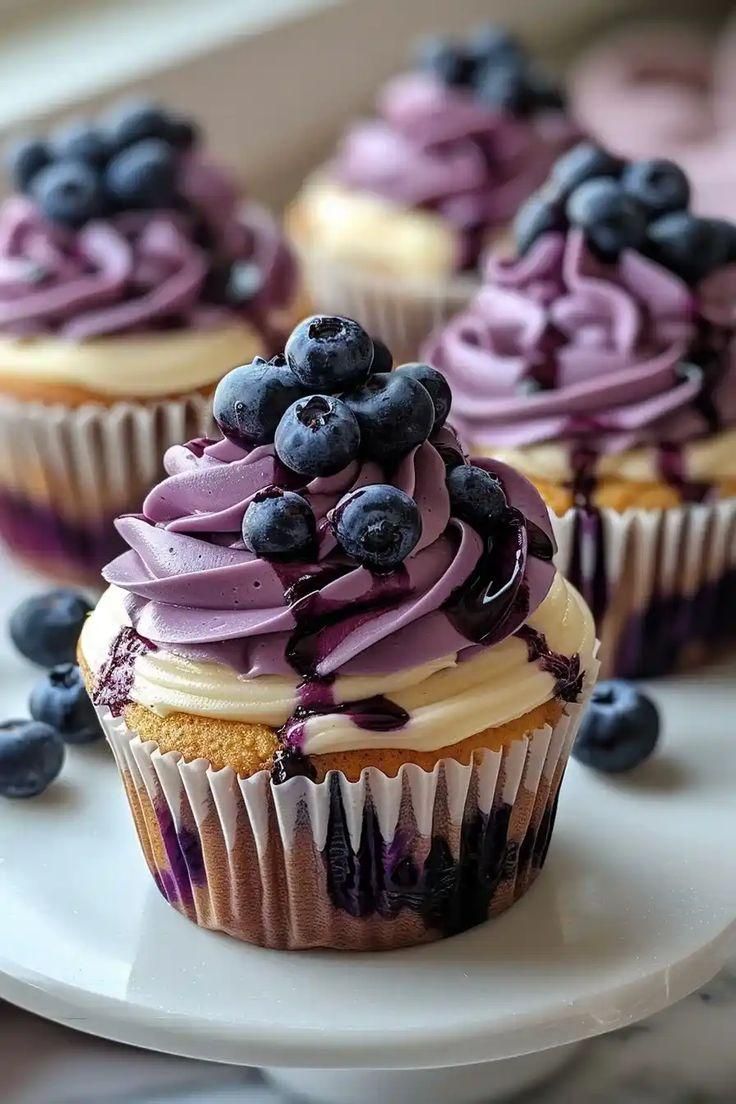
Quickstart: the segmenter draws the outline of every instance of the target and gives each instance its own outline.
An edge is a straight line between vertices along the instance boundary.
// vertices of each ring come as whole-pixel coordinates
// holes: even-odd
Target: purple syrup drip
[[[275,753],[271,774],[271,778],[274,785],[280,785],[294,777],[306,777],[312,781],[316,780],[316,771],[308,758],[296,748],[292,747],[279,748]]]
[[[593,501],[593,497],[597,484],[596,471],[597,453],[586,444],[576,443],[571,450],[570,462],[573,474],[572,487],[574,522],[571,559],[567,572],[568,579],[580,592],[591,608],[596,624],[600,624],[608,605],[608,586],[606,564],[606,545],[602,514]]]
[[[676,490],[683,502],[696,503],[704,501],[711,490],[711,485],[705,482],[688,480],[685,474],[685,467],[682,444],[669,442],[660,444],[657,451],[657,466],[661,478]]]
[[[301,705],[296,708],[291,716],[277,732],[285,747],[298,749],[303,744],[305,736],[305,724],[311,717],[338,714],[349,717],[355,726],[363,730],[374,732],[386,732],[395,731],[404,727],[409,723],[410,717],[407,711],[382,695],[377,695],[354,702],[336,704],[330,700],[320,702],[309,706]]]
[[[514,634],[526,643],[527,647],[529,662],[537,662],[541,668],[555,678],[554,692],[557,697],[566,702],[576,702],[580,697],[585,672],[581,670],[579,653],[575,653],[569,657],[550,649],[544,634],[525,624]]]
[[[534,382],[540,390],[551,390],[556,388],[558,384],[558,351],[568,343],[568,337],[550,322],[546,328],[540,340],[536,353],[536,358],[530,366],[525,378]]]
[[[97,677],[93,698],[94,704],[108,707],[113,716],[120,716],[128,702],[134,679],[134,665],[137,658],[156,648],[153,644],[138,634],[133,628],[125,627],[115,637],[108,656]]]

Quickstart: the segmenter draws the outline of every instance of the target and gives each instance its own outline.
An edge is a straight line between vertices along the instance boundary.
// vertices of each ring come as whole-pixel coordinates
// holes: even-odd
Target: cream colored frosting
[[[144,398],[185,393],[213,384],[231,367],[262,351],[256,332],[245,323],[220,328],[141,335],[125,335],[75,342],[53,337],[0,337],[0,381],[16,379],[84,389],[91,393],[118,398]]]
[[[557,441],[515,449],[482,448],[475,445],[472,450],[475,455],[487,455],[511,465],[532,480],[544,480],[558,484],[568,483],[574,477],[570,461],[570,448]],[[736,479],[736,429],[729,429],[706,438],[688,443],[682,448],[683,474],[690,481],[713,483],[723,480]],[[601,455],[597,460],[596,468],[599,478],[614,478],[636,483],[653,483],[662,479],[658,463],[658,450],[648,447],[641,447],[618,454]]]
[[[409,713],[409,723],[394,731],[373,734],[355,725],[348,715],[338,712],[310,717],[304,724],[303,752],[310,755],[362,749],[369,746],[429,751],[457,743],[486,728],[500,726],[553,698],[555,678],[536,661],[529,661],[526,643],[514,636],[460,664],[453,655],[422,666],[380,676],[338,677],[332,687],[336,703],[357,702],[381,693]],[[130,699],[162,717],[178,712],[233,721],[266,724],[275,728],[285,723],[299,703],[298,680],[274,675],[247,679],[222,664],[196,662],[160,649],[136,658]],[[582,669],[588,669],[595,649],[595,631],[591,613],[575,589],[558,574],[548,595],[529,621],[529,626],[544,634],[550,649],[568,656],[578,653]],[[123,592],[111,586],[85,624],[80,643],[82,654],[93,674],[100,669],[120,628],[129,623],[124,607]]]
[[[292,212],[290,228],[297,245],[322,255],[333,261],[419,282],[453,273],[456,267],[457,251],[456,237],[450,227],[440,216],[428,211],[401,207],[375,195],[351,190],[325,179],[317,179],[307,184]]]

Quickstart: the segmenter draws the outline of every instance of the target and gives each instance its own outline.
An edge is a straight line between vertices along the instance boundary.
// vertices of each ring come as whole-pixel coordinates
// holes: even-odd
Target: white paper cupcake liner
[[[308,250],[301,250],[300,257],[307,289],[315,310],[355,318],[373,336],[382,340],[389,348],[397,364],[417,359],[423,342],[434,328],[441,325],[468,305],[480,286],[478,278],[472,275],[450,275],[443,281],[412,281],[364,272]]]
[[[146,861],[162,894],[175,908],[200,925],[271,948],[387,949],[425,942],[465,930],[505,910],[525,892],[544,864],[555,817],[559,789],[583,708],[598,670],[590,669],[581,703],[567,706],[557,724],[540,728],[499,750],[478,752],[468,766],[445,758],[431,772],[406,764],[394,778],[368,767],[356,783],[333,771],[319,784],[298,776],[275,787],[266,771],[241,779],[230,767],[214,771],[206,760],[187,762],[176,752],[162,753],[154,742],[145,742],[105,708],[98,711],[120,769]]]
[[[601,645],[601,677],[645,677],[663,674],[701,660],[728,641],[736,641],[736,498],[708,504],[692,504],[661,510],[634,509],[619,513],[609,507],[590,513],[575,507],[561,517],[551,516],[558,545],[557,566],[584,595],[594,613]]]
[[[56,577],[97,584],[101,567],[119,550],[112,522],[119,513],[139,511],[144,496],[162,474],[163,451],[175,443],[212,432],[211,398],[195,393],[171,399],[146,402],[120,402],[108,407],[90,404],[74,408],[0,398],[0,535],[18,557]]]

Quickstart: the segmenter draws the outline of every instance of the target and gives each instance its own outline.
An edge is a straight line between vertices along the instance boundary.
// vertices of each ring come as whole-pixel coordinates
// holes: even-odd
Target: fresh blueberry
[[[421,516],[415,501],[401,490],[390,485],[373,484],[355,492],[339,503],[333,513],[331,522],[338,541],[346,553],[363,565],[375,571],[386,572],[396,569],[406,558],[417,544],[422,530]]]
[[[421,363],[407,363],[399,367],[396,372],[410,376],[424,386],[433,402],[435,416],[431,432],[433,433],[440,429],[445,423],[450,411],[452,400],[451,390],[444,376],[436,369],[427,364]]]
[[[181,117],[170,117],[167,124],[164,137],[169,141],[171,145],[180,150],[188,150],[198,142],[200,135],[199,127],[193,120]]]
[[[62,663],[74,663],[78,640],[86,618],[92,607],[79,592],[64,588],[60,588],[26,599],[12,613],[9,623],[9,631],[12,642],[21,654],[41,667],[50,668]]]
[[[687,175],[678,165],[668,159],[650,159],[630,163],[624,170],[621,180],[624,190],[641,204],[650,218],[656,218],[674,211],[682,211],[687,209],[690,199],[690,185]]]
[[[465,51],[449,40],[439,37],[429,37],[420,41],[416,50],[416,59],[419,68],[431,74],[448,86],[463,86],[469,82],[473,69],[473,62]]]
[[[78,228],[88,221],[101,215],[105,210],[104,194],[100,177],[93,167],[82,161],[61,161],[52,163],[38,172],[31,182],[31,194],[48,220],[73,228]]]
[[[625,162],[599,146],[589,142],[584,142],[578,144],[558,159],[552,170],[552,186],[558,198],[566,198],[584,182],[601,177],[618,178],[624,169]]]
[[[361,326],[352,319],[334,316],[315,315],[305,319],[292,331],[285,348],[286,357],[294,373],[307,389],[328,393],[347,390],[364,383],[370,371],[374,355],[374,347],[371,338]]]
[[[316,553],[316,524],[313,512],[305,498],[294,492],[284,491],[277,487],[269,487],[257,494],[246,509],[242,526],[242,536],[247,548],[261,558],[274,561],[313,560]]]
[[[34,177],[51,162],[52,158],[51,150],[46,142],[38,139],[27,139],[18,141],[11,145],[6,156],[7,165],[14,187],[23,192],[27,192]]]
[[[691,285],[696,285],[712,272],[735,259],[734,239],[736,230],[732,224],[722,220],[697,217],[684,211],[678,211],[664,216],[649,225],[647,236],[646,251],[649,256]]]
[[[563,231],[567,225],[563,207],[560,203],[550,198],[542,191],[531,196],[520,208],[514,221],[514,235],[519,255],[524,255],[544,233]]]
[[[495,24],[486,24],[476,29],[469,38],[467,48],[467,55],[476,66],[482,67],[488,63],[508,63],[513,59],[517,59],[522,63],[524,58],[524,50],[518,38],[505,28]]]
[[[633,684],[622,680],[612,680],[599,683],[593,690],[591,700],[584,715],[572,755],[581,763],[607,773],[625,772],[639,765],[651,755],[658,741],[660,730],[660,718],[654,703]]]
[[[582,228],[587,242],[593,252],[606,261],[614,261],[624,249],[639,249],[645,241],[647,229],[646,213],[639,203],[626,193],[619,182],[612,179],[601,178],[590,180],[579,186],[568,199],[566,212],[571,224]]]
[[[426,440],[431,434],[435,419],[435,408],[427,389],[407,373],[394,372],[373,374],[364,386],[344,398],[356,417],[360,427],[362,452],[366,457],[387,463],[393,463]]]
[[[529,114],[534,106],[534,99],[525,68],[517,64],[509,64],[492,62],[484,69],[479,72],[474,83],[476,95],[481,102],[495,109],[500,109],[510,114],[522,117]]]
[[[105,188],[120,208],[165,208],[173,205],[176,197],[176,156],[171,146],[164,140],[151,138],[139,142],[117,153],[108,164],[105,174]]]
[[[57,730],[65,742],[71,744],[88,744],[101,738],[103,734],[94,708],[87,692],[79,667],[68,662],[54,667],[33,688],[30,699],[30,713],[34,720],[41,722]]]
[[[110,154],[110,147],[106,134],[101,128],[83,120],[76,120],[56,130],[52,135],[52,145],[55,157],[59,159],[80,160],[98,168],[105,164]]]
[[[357,458],[360,449],[361,435],[357,419],[346,403],[333,396],[316,394],[297,400],[288,408],[279,422],[275,435],[275,447],[277,455],[288,468],[310,478],[335,474]]]
[[[470,524],[481,533],[487,533],[504,518],[508,505],[504,491],[498,479],[484,469],[473,465],[464,464],[456,466],[448,473],[446,482],[450,498],[451,515]]]
[[[0,724],[0,795],[13,798],[32,797],[42,793],[59,774],[65,757],[64,743],[59,733],[47,724],[31,721],[16,720]]]
[[[373,344],[374,350],[371,371],[381,373],[391,372],[393,366],[393,356],[385,343],[373,337]]]
[[[120,151],[139,142],[149,139],[158,139],[167,140],[171,132],[171,119],[167,112],[156,104],[145,101],[129,101],[115,107],[106,119],[108,140],[115,151]]]
[[[233,369],[223,377],[217,386],[213,400],[213,415],[223,435],[243,447],[251,447],[272,442],[278,425],[284,413],[303,393],[303,389],[289,367],[270,364],[257,357],[253,362]]]

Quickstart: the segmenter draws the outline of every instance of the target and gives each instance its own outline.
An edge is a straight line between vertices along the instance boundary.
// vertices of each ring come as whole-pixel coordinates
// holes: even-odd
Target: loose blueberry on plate
[[[72,228],[78,228],[88,221],[101,215],[105,208],[104,193],[99,175],[93,167],[82,161],[61,161],[50,163],[33,177],[30,187],[31,194],[47,219]]]
[[[685,210],[688,206],[690,199],[690,183],[684,171],[675,163],[666,159],[650,159],[632,162],[624,170],[621,180],[624,190],[639,202],[651,218],[662,216],[670,212]]]
[[[448,474],[446,482],[450,498],[450,505],[452,515],[470,524],[482,533],[488,532],[504,518],[508,505],[504,491],[498,479],[484,469],[473,465],[464,464],[455,466]]]
[[[331,523],[338,540],[345,552],[363,565],[377,572],[388,572],[396,569],[406,558],[417,544],[421,534],[421,516],[416,503],[404,492],[390,485],[369,485],[353,493],[337,505],[332,515]]]
[[[78,745],[92,743],[101,738],[103,734],[94,708],[87,692],[79,667],[68,662],[55,667],[34,686],[31,695],[29,705],[32,718],[57,730],[66,743]]]
[[[26,192],[36,174],[49,165],[52,159],[52,153],[47,143],[39,139],[27,139],[18,141],[11,146],[6,156],[9,172],[14,185],[19,191]]]
[[[108,164],[105,174],[105,189],[121,208],[164,208],[172,205],[176,197],[176,156],[170,145],[162,139],[151,138],[139,142],[117,153]]]
[[[374,347],[371,338],[361,326],[352,319],[336,316],[317,315],[305,319],[292,331],[285,348],[285,354],[293,372],[307,389],[322,392],[345,391],[364,383],[370,371],[374,356]]]
[[[361,442],[361,434],[357,419],[345,402],[333,396],[316,394],[297,400],[287,410],[279,422],[275,435],[275,449],[280,460],[293,471],[309,478],[334,474],[357,458]]]
[[[367,457],[391,464],[425,441],[431,433],[436,414],[432,399],[426,388],[409,374],[397,371],[390,373],[377,373],[371,376],[364,386],[345,396],[345,400],[357,419],[360,428],[362,453]]]
[[[106,119],[108,138],[113,149],[119,151],[138,142],[149,139],[168,139],[171,132],[171,121],[167,112],[156,104],[144,101],[128,102],[116,106]]]
[[[49,725],[33,721],[13,720],[0,725],[0,796],[15,798],[33,797],[43,792],[58,775],[62,767],[65,755],[64,743],[59,733]]]
[[[54,155],[59,159],[80,160],[99,168],[106,162],[110,154],[110,146],[106,135],[102,129],[85,120],[75,120],[54,131],[51,138]]]
[[[653,702],[632,683],[622,680],[611,680],[599,683],[593,690],[591,700],[584,715],[572,754],[581,763],[607,773],[621,773],[634,768],[646,760],[652,753],[659,739],[660,727],[659,713]]]
[[[424,363],[408,363],[401,366],[396,370],[400,374],[407,374],[424,386],[433,402],[435,417],[431,432],[434,433],[444,425],[450,412],[452,397],[450,388],[444,376],[436,369]]]
[[[243,519],[242,533],[245,546],[258,556],[271,561],[313,560],[316,552],[316,524],[314,514],[307,500],[299,494],[271,487],[258,493],[248,506]]]
[[[701,218],[682,211],[666,215],[649,225],[645,250],[649,256],[691,285],[697,284],[711,272],[734,259],[734,226],[721,220]]]
[[[461,86],[467,84],[472,74],[473,62],[461,48],[449,40],[439,37],[430,37],[420,41],[416,49],[416,58],[419,68],[433,75],[448,86]]]
[[[619,178],[626,162],[593,143],[583,142],[574,147],[556,161],[552,171],[552,180],[555,191],[559,198],[566,198],[583,183],[589,180],[601,177]]]
[[[543,193],[536,193],[525,202],[518,212],[514,221],[514,235],[518,253],[523,256],[544,233],[560,231],[566,229],[566,221],[562,205],[554,200],[549,198]]]
[[[571,224],[582,228],[588,245],[602,260],[611,261],[616,260],[624,249],[638,249],[644,242],[647,230],[647,218],[644,210],[639,203],[626,193],[619,182],[611,179],[602,178],[590,180],[582,184],[572,193],[567,202],[566,212]]]
[[[303,393],[303,389],[289,368],[270,364],[257,357],[252,363],[236,367],[224,376],[217,386],[213,400],[213,416],[224,436],[243,447],[252,447],[272,442],[279,422],[284,413]]]
[[[60,588],[27,599],[14,610],[9,620],[9,631],[12,642],[21,654],[41,667],[50,668],[63,663],[74,663],[77,644],[85,619],[92,607],[80,593],[70,589]]]

